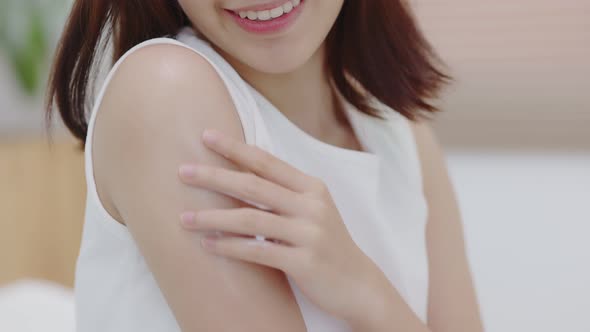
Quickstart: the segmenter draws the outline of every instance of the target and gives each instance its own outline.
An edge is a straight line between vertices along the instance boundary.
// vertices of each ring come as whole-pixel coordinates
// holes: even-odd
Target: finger
[[[181,222],[184,227],[189,230],[200,231],[217,231],[230,232],[234,234],[254,236],[259,235],[272,239],[277,239],[292,245],[296,245],[301,243],[305,236],[305,225],[275,214],[260,210],[251,208],[239,208],[235,209],[220,209],[202,210],[195,213],[191,211],[181,214]]]
[[[210,237],[208,236],[202,239],[202,245],[205,249],[214,254],[271,267],[281,270],[287,273],[290,269],[291,262],[295,261],[296,248],[274,243],[267,241],[261,241],[253,239],[248,239],[233,237]]]
[[[240,166],[244,167],[258,175],[293,191],[301,193],[309,190],[309,176],[285,162],[274,156],[270,153],[259,148],[231,138],[215,130],[206,130],[203,135],[203,141],[207,147],[223,156],[227,159]]]
[[[218,192],[235,198],[243,201],[249,204],[253,201],[255,203],[261,204],[278,213],[291,215],[297,212],[301,208],[302,198],[297,194],[287,189],[251,173],[248,173],[200,164],[198,165],[183,165],[180,169],[179,174],[183,182],[187,184],[200,187]]]

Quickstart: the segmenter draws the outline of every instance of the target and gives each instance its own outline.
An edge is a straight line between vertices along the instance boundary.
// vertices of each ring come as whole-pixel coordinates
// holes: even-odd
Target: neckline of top
[[[253,95],[255,100],[264,104],[269,114],[285,125],[285,127],[292,131],[304,140],[309,143],[307,146],[314,148],[319,152],[327,155],[332,154],[343,157],[348,162],[352,162],[356,161],[372,163],[380,163],[381,157],[370,144],[369,134],[370,116],[359,111],[342,96],[338,93],[338,97],[341,102],[345,115],[352,128],[353,132],[361,146],[363,150],[356,150],[342,147],[325,142],[308,133],[294,123],[256,89],[247,82],[245,83]],[[260,111],[266,112],[264,109]]]
[[[266,105],[267,113],[274,117],[290,130],[307,142],[310,147],[316,149],[319,153],[326,154],[332,154],[340,156],[348,162],[366,162],[372,164],[380,164],[381,157],[371,145],[369,137],[369,131],[377,129],[369,127],[374,120],[371,116],[358,110],[352,105],[336,90],[337,97],[341,103],[345,115],[353,130],[353,133],[363,149],[362,151],[342,147],[325,142],[308,133],[295,124],[264,96],[256,89],[239,75],[239,73],[235,72],[238,77],[242,80],[250,92],[255,101],[260,102]],[[199,37],[196,31],[190,27],[185,27],[178,33],[177,37],[187,34],[191,37],[203,42],[210,47],[213,52],[217,53],[209,42]],[[224,62],[234,71],[236,70],[219,54],[222,62]]]

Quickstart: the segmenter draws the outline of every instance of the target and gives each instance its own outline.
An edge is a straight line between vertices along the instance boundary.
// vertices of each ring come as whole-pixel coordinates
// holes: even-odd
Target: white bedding
[[[75,332],[73,299],[73,295],[72,291],[56,284],[44,281],[36,280],[23,280],[6,286],[0,287],[0,331],[13,332]]]

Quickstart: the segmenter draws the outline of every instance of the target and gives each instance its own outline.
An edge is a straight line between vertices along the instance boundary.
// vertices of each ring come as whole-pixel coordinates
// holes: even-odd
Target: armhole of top
[[[198,54],[208,62],[215,70],[222,80],[231,98],[238,115],[244,139],[246,143],[255,143],[256,139],[255,135],[254,122],[239,101],[236,89],[232,89],[230,81],[213,61],[202,52],[174,39],[166,37],[160,37],[147,40],[141,43],[136,45],[119,58],[110,70],[103,83],[99,93],[91,110],[85,142],[85,149],[84,153],[85,163],[85,173],[87,188],[87,194],[92,201],[94,201],[93,208],[95,212],[99,214],[99,218],[98,223],[104,225],[106,228],[117,236],[125,239],[130,237],[127,227],[116,219],[111,214],[105,207],[99,195],[95,181],[92,152],[94,128],[98,111],[111,80],[124,60],[133,53],[147,46],[161,44],[177,45],[190,50]],[[87,201],[86,209],[90,208]]]

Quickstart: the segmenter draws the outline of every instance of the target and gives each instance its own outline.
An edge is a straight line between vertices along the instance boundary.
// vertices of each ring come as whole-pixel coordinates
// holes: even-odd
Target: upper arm
[[[202,145],[200,136],[205,128],[216,128],[237,139],[244,140],[240,122],[228,92],[214,69],[198,54],[175,45],[153,45],[136,51],[124,60],[111,81],[101,104],[100,119],[96,124],[93,149],[97,185],[112,204],[120,221],[126,225],[138,246],[183,331],[304,331],[305,327],[299,309],[283,272],[263,266],[219,257],[203,251],[199,243],[202,234],[184,231],[179,224],[179,214],[185,210],[195,211],[201,209],[238,207],[241,203],[229,197],[182,184],[177,177],[178,167],[184,162],[198,162],[235,169],[234,166]]]
[[[422,169],[424,190],[429,210],[426,233],[430,280],[428,314],[428,324],[435,332],[460,331],[483,331],[477,300],[466,254],[462,222],[459,208],[451,181],[449,177],[444,154],[434,135],[432,130],[426,122],[414,122],[412,127],[416,140]]]

